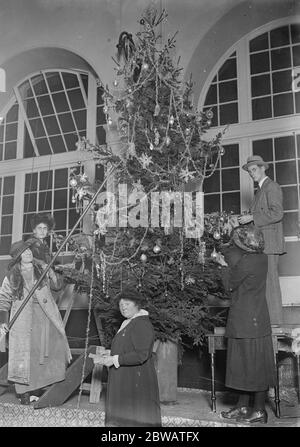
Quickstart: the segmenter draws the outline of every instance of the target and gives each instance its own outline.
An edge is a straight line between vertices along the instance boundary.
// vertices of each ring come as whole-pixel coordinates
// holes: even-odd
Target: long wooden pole
[[[64,247],[67,243],[70,238],[73,234],[75,230],[89,210],[94,203],[98,195],[107,181],[109,176],[110,176],[115,168],[112,168],[102,183],[97,190],[89,203],[84,210],[82,214],[77,221],[68,235],[64,240],[54,256],[43,272],[41,276],[30,291],[29,293],[23,301],[21,305],[12,318],[8,325],[8,330],[10,330],[13,325],[25,306],[28,302],[39,286],[42,281],[45,277],[55,261]]]

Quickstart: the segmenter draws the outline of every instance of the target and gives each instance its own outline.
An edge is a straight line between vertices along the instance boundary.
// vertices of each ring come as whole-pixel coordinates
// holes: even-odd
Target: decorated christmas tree
[[[182,343],[201,345],[207,332],[212,330],[215,324],[222,324],[220,316],[211,314],[209,303],[209,295],[227,298],[220,278],[220,268],[212,261],[218,245],[228,241],[231,228],[230,216],[225,213],[204,216],[202,185],[205,180],[214,173],[219,159],[224,152],[221,142],[222,133],[210,140],[205,139],[205,135],[211,124],[212,112],[199,112],[193,103],[193,85],[191,80],[185,83],[179,61],[175,64],[172,57],[175,47],[175,36],[163,43],[158,30],[167,17],[166,13],[159,14],[154,10],[148,9],[140,21],[140,30],[134,38],[129,32],[121,32],[117,47],[116,76],[111,89],[103,86],[104,111],[107,121],[107,145],[93,145],[83,138],[79,143],[79,149],[93,152],[95,162],[103,164],[110,179],[111,190],[100,197],[94,209],[94,226],[91,237],[77,236],[72,241],[78,263],[77,268],[60,268],[66,280],[75,283],[78,290],[89,292],[93,305],[100,310],[104,338],[102,342],[108,345],[120,323],[113,298],[127,284],[138,287],[147,299],[149,313],[158,339],[163,340],[171,339]],[[91,199],[95,186],[90,184],[85,174],[74,172],[70,180],[78,210]]]

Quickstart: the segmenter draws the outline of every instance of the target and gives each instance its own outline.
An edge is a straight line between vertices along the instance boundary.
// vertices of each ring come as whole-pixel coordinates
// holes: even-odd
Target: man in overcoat
[[[271,324],[275,326],[279,326],[283,323],[282,300],[278,270],[279,260],[279,256],[285,252],[282,220],[284,215],[282,191],[279,184],[270,179],[265,173],[269,166],[258,154],[248,157],[247,162],[242,168],[247,171],[254,182],[257,182],[258,188],[248,214],[243,215],[239,219],[240,224],[247,224],[253,221],[255,226],[261,230],[263,234],[265,245],[264,253],[268,255],[268,270],[266,290],[266,297],[270,316]]]

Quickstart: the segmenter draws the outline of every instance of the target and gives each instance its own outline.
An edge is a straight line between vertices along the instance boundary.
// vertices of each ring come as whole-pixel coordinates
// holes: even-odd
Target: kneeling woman
[[[154,364],[152,351],[154,342],[154,330],[149,318],[148,312],[141,307],[145,304],[144,298],[136,289],[126,288],[117,296],[120,312],[125,318],[119,330],[113,340],[111,348],[111,355],[104,360],[99,357],[94,357],[94,361],[104,363],[109,369],[105,422],[106,426],[134,427],[139,426],[149,427],[154,426],[161,426],[161,418],[158,383]]]
[[[50,287],[54,290],[59,290],[61,285],[54,271],[50,269],[49,274],[42,282],[21,312],[10,330],[9,339],[8,380],[15,383],[16,394],[21,395],[21,404],[29,404],[31,391],[36,391],[54,383],[64,380],[66,368],[71,359],[71,355],[60,313],[52,296]],[[0,307],[2,322],[5,317],[6,322],[1,324],[2,333],[7,331],[8,313],[11,319],[21,305],[23,300],[43,273],[42,267],[34,261],[31,249],[31,242],[18,241],[12,245],[10,253],[13,259],[8,268],[8,272],[0,289]]]

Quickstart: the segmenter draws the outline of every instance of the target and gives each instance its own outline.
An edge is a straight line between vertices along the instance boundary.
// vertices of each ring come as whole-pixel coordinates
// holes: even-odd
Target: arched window
[[[250,154],[258,154],[271,164],[267,174],[281,185],[284,198],[284,232],[287,240],[294,240],[299,236],[300,214],[299,210],[300,200],[300,93],[295,87],[293,80],[300,67],[300,23],[289,23],[288,18],[268,25],[264,30],[255,31],[242,39],[228,52],[229,57],[225,55],[209,78],[200,98],[200,106],[206,110],[211,108],[214,113],[212,124],[215,132],[229,124],[224,139],[225,154],[222,158],[217,170],[209,180],[204,182],[205,204],[205,211],[244,211],[248,207],[254,192],[252,181],[241,171],[241,167]],[[226,67],[231,67],[231,77],[227,90],[223,85],[222,73]],[[222,113],[223,99],[231,100],[227,104],[234,104],[236,112],[233,120],[233,107]],[[230,185],[231,201],[226,196]],[[240,172],[234,174],[230,170],[234,167]],[[236,74],[234,70],[233,60],[236,60]],[[232,159],[231,164],[228,168],[228,159]],[[237,83],[233,89],[232,81]],[[228,175],[230,180],[226,181]]]
[[[103,112],[102,87],[97,85],[95,77],[87,72],[71,70],[42,70],[19,82],[14,89],[14,95],[2,114],[0,127],[0,256],[7,256],[12,241],[26,237],[31,233],[30,219],[33,214],[39,212],[48,212],[54,216],[56,223],[55,231],[65,237],[79,217],[72,199],[68,180],[70,175],[70,170],[84,170],[84,162],[78,163],[81,157],[76,145],[79,137],[87,137],[90,141],[104,144],[106,137],[104,129],[105,119]],[[102,171],[96,168],[96,176]],[[51,240],[52,250],[56,248]],[[97,94],[97,105],[95,98]]]

